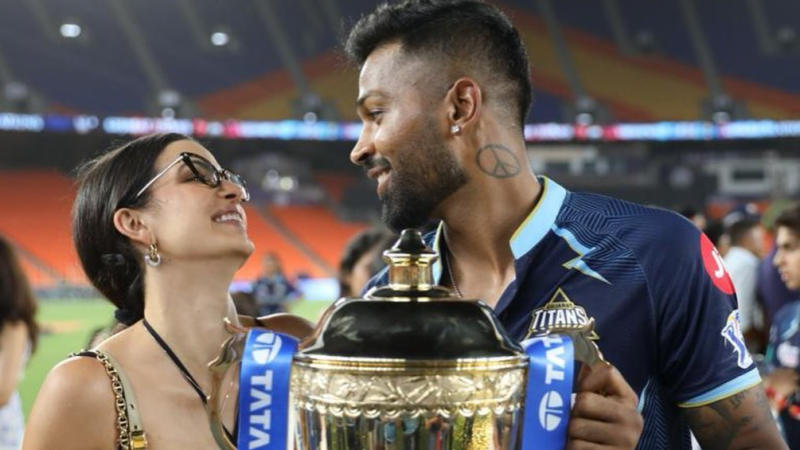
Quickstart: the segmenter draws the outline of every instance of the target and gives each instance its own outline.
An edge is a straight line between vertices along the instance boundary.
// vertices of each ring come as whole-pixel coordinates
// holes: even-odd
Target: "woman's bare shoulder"
[[[116,439],[115,424],[116,420],[115,399],[110,380],[101,362],[93,357],[71,357],[58,364],[50,371],[41,387],[29,416],[24,449],[66,448],[112,448]]]

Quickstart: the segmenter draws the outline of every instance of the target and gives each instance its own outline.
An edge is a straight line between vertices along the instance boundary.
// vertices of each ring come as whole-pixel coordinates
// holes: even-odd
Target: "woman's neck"
[[[149,270],[145,280],[145,306],[144,315],[148,322],[179,357],[192,374],[201,381],[200,373],[205,371],[207,365],[218,353],[220,346],[229,335],[224,326],[224,318],[229,318],[234,324],[238,324],[238,319],[228,290],[233,274],[230,269],[218,268],[205,264],[203,268],[197,267],[180,267],[165,265],[155,270]]]

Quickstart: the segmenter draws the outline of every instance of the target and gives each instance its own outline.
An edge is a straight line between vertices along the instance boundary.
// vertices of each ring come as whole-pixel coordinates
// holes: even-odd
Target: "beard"
[[[398,156],[391,166],[391,184],[382,200],[382,220],[388,227],[397,232],[407,228],[420,228],[430,220],[433,212],[438,205],[467,182],[467,176],[453,155],[445,147],[443,140],[436,133],[432,121],[423,127],[418,138],[408,142],[397,152]]]

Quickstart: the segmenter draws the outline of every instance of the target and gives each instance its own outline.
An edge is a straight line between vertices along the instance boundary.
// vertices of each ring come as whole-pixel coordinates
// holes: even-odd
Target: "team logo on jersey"
[[[700,233],[700,246],[703,263],[706,271],[715,286],[724,293],[730,295],[734,293],[734,286],[725,267],[721,256],[712,243],[705,234]]]
[[[753,361],[746,347],[744,338],[741,331],[739,314],[739,310],[734,310],[728,316],[725,327],[722,329],[721,334],[732,346],[734,351],[737,355],[737,364],[740,368],[745,369],[752,365]]]
[[[587,314],[584,308],[572,302],[560,286],[548,302],[544,306],[533,311],[531,323],[526,338],[533,336],[546,334],[553,329],[559,329],[578,330],[585,329],[592,319]],[[589,339],[599,339],[599,336],[592,330]]]

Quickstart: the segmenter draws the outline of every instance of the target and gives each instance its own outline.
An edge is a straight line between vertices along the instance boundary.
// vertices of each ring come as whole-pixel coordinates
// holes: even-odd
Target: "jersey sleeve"
[[[745,345],[741,330],[734,287],[720,255],[708,238],[682,217],[666,212],[658,224],[651,224],[653,238],[644,254],[643,263],[648,281],[648,288],[655,311],[658,330],[658,349],[661,380],[671,397],[682,407],[694,407],[712,403],[758,384],[761,378]]]

